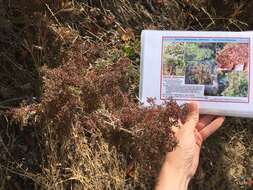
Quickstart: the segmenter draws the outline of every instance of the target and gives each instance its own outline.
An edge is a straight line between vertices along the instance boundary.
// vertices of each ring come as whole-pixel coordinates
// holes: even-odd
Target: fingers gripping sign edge
[[[196,128],[199,132],[200,131],[213,121],[213,120],[217,118],[217,116],[211,115],[202,115],[202,116],[200,115],[199,121],[197,125],[196,124]]]
[[[199,104],[196,102],[191,102],[187,104],[188,112],[186,117],[186,121],[184,125],[184,126],[188,128],[188,127],[192,129],[193,130],[194,130],[199,120]]]
[[[200,133],[204,141],[206,139],[211,135],[218,129],[221,127],[225,119],[224,117],[218,117],[214,120],[208,125],[200,131]]]

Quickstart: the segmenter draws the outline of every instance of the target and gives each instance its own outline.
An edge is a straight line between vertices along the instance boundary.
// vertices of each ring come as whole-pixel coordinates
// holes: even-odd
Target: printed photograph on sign
[[[242,39],[238,38],[234,39],[229,38],[229,39],[224,38],[220,40],[215,39],[181,38],[165,38],[163,41],[162,68],[164,89],[167,84],[172,84],[174,78],[177,80],[181,80],[181,87],[197,86],[195,85],[203,86],[203,96],[241,97],[248,97],[249,75],[249,40],[246,38]],[[171,88],[167,87],[167,91],[169,92]],[[169,93],[173,95],[173,92]],[[193,90],[191,93],[194,94]]]

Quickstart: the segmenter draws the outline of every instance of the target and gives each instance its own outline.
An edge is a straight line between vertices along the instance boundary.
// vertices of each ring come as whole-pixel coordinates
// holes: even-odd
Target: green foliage
[[[209,48],[202,48],[199,46],[203,44],[193,43],[186,43],[185,48],[185,59],[188,61],[200,61],[204,60],[215,59],[215,49],[213,47]]]
[[[184,59],[184,43],[166,43],[164,49],[163,59],[164,67],[164,73],[166,74],[167,71],[166,71],[169,65],[173,67],[174,73],[174,74],[178,76],[180,75],[184,75],[184,68],[185,64]]]
[[[229,86],[222,94],[223,96],[240,97],[247,97],[248,95],[248,76],[247,72],[230,72],[232,73],[228,73],[227,76],[229,80]]]
[[[164,54],[165,57],[177,60],[183,60],[184,58],[184,43],[172,43],[174,42],[170,43],[171,42],[167,43],[166,44]]]
[[[123,51],[125,56],[132,60],[134,60],[138,57],[137,56],[135,49],[136,48],[132,45],[134,44],[126,44],[128,45],[124,45],[122,48]]]
[[[185,70],[185,66],[190,64],[190,62],[197,61],[203,61],[207,60],[214,64],[215,56],[215,50],[216,44],[214,43],[178,43],[168,42],[170,43],[165,43],[164,54],[163,56],[164,66],[167,67],[167,65],[173,65],[176,75],[182,75],[183,77]]]

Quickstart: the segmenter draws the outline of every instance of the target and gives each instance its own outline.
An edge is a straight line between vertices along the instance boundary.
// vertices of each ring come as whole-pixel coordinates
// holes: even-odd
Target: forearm
[[[157,185],[155,190],[187,190],[190,179],[185,173],[185,172],[174,169],[173,166],[168,165],[170,164],[165,163],[162,168],[158,179]]]

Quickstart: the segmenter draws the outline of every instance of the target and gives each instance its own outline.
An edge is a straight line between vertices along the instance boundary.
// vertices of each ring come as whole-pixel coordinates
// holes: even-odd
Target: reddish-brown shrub
[[[157,107],[153,105],[149,108],[141,108],[137,101],[132,99],[130,90],[131,82],[131,74],[132,64],[130,60],[126,58],[121,58],[113,65],[98,69],[95,67],[88,69],[86,64],[91,61],[94,53],[91,51],[90,58],[84,57],[80,59],[79,53],[77,53],[67,58],[63,65],[54,69],[45,69],[44,76],[44,89],[41,101],[42,109],[40,115],[42,116],[41,125],[49,127],[46,136],[54,136],[54,146],[56,149],[44,145],[45,150],[54,152],[64,167],[70,167],[74,164],[75,160],[62,160],[63,151],[71,146],[75,147],[79,145],[75,145],[66,144],[71,138],[71,131],[77,130],[86,135],[87,140],[94,145],[94,139],[103,138],[111,147],[116,147],[117,151],[125,161],[125,172],[127,178],[129,166],[133,164],[140,169],[131,172],[140,175],[139,179],[150,179],[156,175],[166,152],[171,151],[176,145],[176,140],[172,131],[171,127],[176,125],[181,116],[181,109],[175,102],[170,101],[163,107],[161,106]],[[65,156],[74,154],[65,150]],[[77,49],[71,49],[72,52],[81,52]]]
[[[229,44],[225,46],[224,49],[219,52],[218,51],[217,59],[218,67],[224,69],[233,70],[235,66],[239,64],[243,65],[244,70],[248,70],[249,62],[249,48],[248,44]]]

